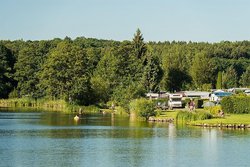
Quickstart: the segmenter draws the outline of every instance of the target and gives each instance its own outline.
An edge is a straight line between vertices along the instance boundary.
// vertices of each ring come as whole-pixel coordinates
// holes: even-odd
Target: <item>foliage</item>
[[[222,108],[223,111],[227,113],[242,114],[249,114],[250,112],[250,97],[248,96],[229,96],[224,98],[223,98],[221,102]]]
[[[131,101],[131,100],[136,99],[142,97],[145,92],[144,91],[141,86],[141,85],[134,83],[130,85],[126,87],[125,87],[122,85],[117,87],[114,91],[112,96],[112,100],[116,102],[119,105],[128,111],[129,109],[129,105]]]
[[[188,57],[182,47],[178,47],[174,45],[172,46],[174,47],[166,50],[162,50],[166,52],[161,53],[162,55],[160,56],[161,58],[163,73],[162,79],[160,83],[160,86],[162,90],[167,90],[172,92],[181,90],[183,88],[188,84],[191,83],[191,77],[188,71],[190,67],[191,62],[190,61],[191,58]]]
[[[176,120],[179,121],[189,121],[187,122],[191,121],[202,120],[211,119],[212,117],[213,116],[209,113],[205,111],[192,112],[184,111],[180,111],[177,113]]]
[[[230,42],[226,41],[216,43],[194,42],[167,42],[145,42],[141,32],[138,28],[131,41],[124,41],[104,40],[91,38],[79,37],[75,39],[71,39],[67,37],[63,39],[56,38],[51,40],[29,41],[18,40],[14,41],[0,41],[0,98],[17,97],[30,97],[35,99],[46,98],[55,100],[58,99],[69,101],[73,104],[88,105],[104,104],[112,100],[127,110],[130,103],[133,99],[143,97],[147,91],[157,92],[162,90],[172,92],[191,89],[208,90],[212,88],[220,88],[222,83],[222,87],[227,88],[236,87],[239,83],[245,87],[249,87],[250,45],[249,41]]]
[[[147,47],[145,43],[144,42],[144,38],[142,36],[140,29],[137,29],[135,36],[134,34],[133,43],[133,47],[137,58],[139,59],[143,59],[147,51]]]
[[[42,68],[41,77],[41,85],[46,91],[47,96],[52,97],[56,99],[63,99],[67,100],[67,99],[71,98],[79,104],[89,104],[90,97],[88,96],[91,91],[89,86],[90,84],[90,79],[88,75],[88,71],[87,64],[86,55],[85,51],[80,48],[81,47],[71,45],[71,43],[65,41],[60,43],[59,43],[57,47],[49,54],[47,59]]]
[[[228,67],[226,71],[222,74],[223,82],[223,87],[226,88],[234,88],[238,86],[238,79],[236,71],[233,66],[229,66],[231,67]]]
[[[250,87],[250,67],[249,65],[244,73],[243,73],[239,82],[240,82],[241,86],[246,87]]]
[[[217,105],[217,106],[206,107],[205,109],[209,111],[211,114],[215,116],[218,115],[218,111],[221,110],[222,110],[222,109],[221,105]]]
[[[229,114],[231,115],[227,115],[223,118],[220,117],[216,117],[211,119],[203,120],[198,120],[190,123],[193,124],[208,124],[213,125],[217,124],[218,126],[218,124],[231,125],[240,125],[244,124],[245,125],[249,125],[250,123],[250,114]]]
[[[136,115],[144,118],[147,119],[151,116],[155,116],[156,115],[156,111],[154,109],[155,105],[153,101],[152,100],[148,100],[143,98],[139,99],[136,99],[130,102],[130,112],[132,112],[136,113]]]
[[[4,46],[0,44],[0,98],[4,98],[8,97],[8,94],[12,91],[10,90],[14,87],[15,83],[13,80],[13,69],[14,61],[15,61],[13,56],[10,50]]]
[[[15,87],[14,90],[9,93],[9,98],[18,98],[19,96],[18,92]]]
[[[223,72],[219,71],[217,77],[216,85],[216,89],[222,89],[222,73]]]
[[[210,92],[212,88],[212,84],[210,83],[208,84],[203,84],[201,89],[204,91],[206,91]]]
[[[221,104],[223,112],[229,113],[233,113],[233,110],[234,106],[233,101],[231,96],[226,96],[228,97],[224,97],[221,101]]]
[[[128,113],[123,107],[119,106],[118,105],[115,109],[115,113],[119,114],[120,115],[128,115]]]
[[[68,105],[65,101],[61,100],[53,100],[53,101],[42,99],[36,100],[32,98],[28,97],[23,97],[25,98],[18,98],[8,99],[4,99],[0,100],[0,106],[3,107],[27,107],[43,109],[49,110],[60,111],[68,111]]]
[[[163,73],[161,68],[159,64],[159,60],[158,57],[154,56],[153,57],[150,53],[146,58],[146,64],[143,70],[142,83],[147,91],[148,92],[153,91],[151,92],[155,92],[159,91],[159,87],[158,86],[161,80],[162,76]]]
[[[193,64],[190,70],[191,70],[191,75],[193,79],[194,83],[195,84],[197,88],[202,88],[203,83],[204,84],[208,84],[213,82],[212,81],[214,78],[213,74],[214,72],[213,63],[210,58],[209,58],[205,52],[200,52],[202,53],[197,53],[194,58],[193,63]]]
[[[41,97],[39,89],[39,78],[38,74],[41,69],[41,67],[46,57],[47,52],[42,51],[45,48],[39,48],[39,44],[34,44],[32,43],[25,47],[20,50],[18,55],[18,59],[14,67],[16,71],[15,74],[15,79],[16,79],[18,83],[17,90],[19,91],[19,95],[22,96],[30,96],[34,98]]]

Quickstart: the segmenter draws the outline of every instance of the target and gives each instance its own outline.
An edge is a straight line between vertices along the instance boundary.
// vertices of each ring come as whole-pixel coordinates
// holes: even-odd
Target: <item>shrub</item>
[[[140,116],[141,117],[146,118],[146,120],[151,116],[155,116],[156,114],[155,110],[154,109],[155,106],[153,101],[152,100],[148,100],[143,98],[139,99],[136,99],[130,102],[130,112],[136,113],[135,114],[136,116]]]
[[[207,110],[213,115],[218,115],[218,111],[221,110],[222,110],[221,105],[216,105],[218,106],[206,107],[206,111]]]
[[[223,98],[221,102],[222,110],[227,113],[242,114],[246,114],[244,113],[250,114],[250,97],[248,96],[231,96]]]

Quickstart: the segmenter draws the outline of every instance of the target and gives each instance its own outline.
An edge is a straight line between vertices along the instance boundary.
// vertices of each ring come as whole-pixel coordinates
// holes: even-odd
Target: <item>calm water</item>
[[[81,166],[92,167],[98,166],[105,167],[126,167],[153,166],[157,167],[166,166],[174,167],[185,166],[201,166],[205,167],[226,166],[250,166],[250,130],[225,130],[217,129],[191,128],[163,123],[149,123],[133,121],[126,117],[122,117],[109,115],[86,115],[77,122],[73,120],[74,115],[66,114],[39,112],[12,112],[0,111],[0,166],[8,167],[9,166],[38,167],[42,166],[47,167]]]

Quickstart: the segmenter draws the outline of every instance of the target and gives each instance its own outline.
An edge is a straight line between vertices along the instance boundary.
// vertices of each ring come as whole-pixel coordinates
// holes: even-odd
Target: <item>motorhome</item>
[[[181,94],[169,94],[169,96],[168,105],[169,109],[177,108],[181,108],[183,104],[182,103],[182,99],[183,95]]]

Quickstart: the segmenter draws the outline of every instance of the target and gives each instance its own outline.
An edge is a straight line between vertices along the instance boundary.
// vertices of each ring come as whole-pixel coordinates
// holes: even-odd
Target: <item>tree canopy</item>
[[[98,103],[104,103],[112,101],[127,108],[130,100],[143,96],[148,92],[191,90],[206,90],[210,88],[227,88],[239,86],[249,87],[250,47],[250,41],[244,41],[234,42],[224,41],[217,43],[170,41],[160,42],[145,42],[141,32],[138,28],[131,41],[120,41],[96,39],[92,38],[78,37],[74,40],[67,37],[63,39],[56,38],[51,40],[31,41],[15,40],[17,41],[0,41],[0,98],[8,98],[8,95],[15,93],[17,97],[28,96],[35,98],[66,99],[64,100],[72,99],[75,103],[87,105]]]

